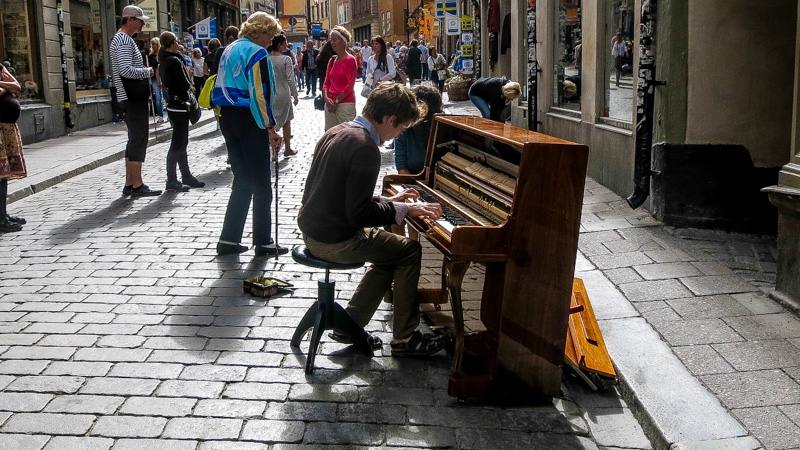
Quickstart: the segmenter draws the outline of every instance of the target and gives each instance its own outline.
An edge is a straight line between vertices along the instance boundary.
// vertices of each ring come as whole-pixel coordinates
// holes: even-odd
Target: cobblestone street
[[[190,133],[189,158],[194,174],[208,186],[185,193],[134,199],[119,196],[125,171],[119,161],[94,169],[10,204],[10,211],[29,220],[22,232],[0,236],[0,449],[223,449],[358,448],[549,449],[646,449],[652,446],[614,385],[594,394],[577,379],[565,377],[563,397],[545,405],[505,408],[475,400],[463,406],[446,394],[451,358],[443,353],[426,360],[393,360],[387,345],[371,359],[324,336],[314,375],[304,374],[306,340],[296,352],[288,344],[296,325],[316,296],[318,272],[294,263],[289,255],[277,259],[254,258],[252,250],[241,255],[217,257],[215,251],[232,179],[222,138],[213,121]],[[314,144],[323,131],[322,114],[312,109],[312,99],[302,97],[293,122],[294,146],[301,154],[280,161],[279,242],[286,247],[301,243],[295,222]],[[242,279],[266,273],[294,284],[294,293],[265,301],[242,293]],[[149,147],[143,178],[152,188],[163,188],[166,142]],[[364,269],[336,274],[338,300],[347,301]],[[390,342],[390,307],[384,304],[368,328]],[[441,257],[428,247],[424,280],[434,281]],[[382,150],[385,172],[394,172],[392,151]],[[466,289],[479,290],[480,270],[474,271]]]

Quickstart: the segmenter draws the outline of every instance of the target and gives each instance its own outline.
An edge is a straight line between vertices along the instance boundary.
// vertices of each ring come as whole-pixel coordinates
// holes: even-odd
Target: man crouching
[[[380,84],[369,96],[360,117],[332,128],[325,133],[317,144],[305,188],[298,221],[307,248],[315,257],[342,264],[361,262],[372,263],[345,309],[357,324],[365,327],[376,311],[385,293],[394,285],[392,356],[399,357],[430,355],[443,349],[446,343],[445,338],[416,330],[421,320],[416,296],[421,264],[421,247],[419,243],[376,227],[403,223],[405,216],[438,219],[442,213],[441,205],[430,203],[405,203],[406,199],[416,201],[420,195],[414,190],[406,190],[390,198],[372,196],[381,166],[380,144],[394,138],[425,114],[411,90],[400,84]],[[350,336],[335,330],[328,335],[336,341],[350,343]],[[377,336],[370,336],[369,341],[374,348],[380,348],[381,342]]]

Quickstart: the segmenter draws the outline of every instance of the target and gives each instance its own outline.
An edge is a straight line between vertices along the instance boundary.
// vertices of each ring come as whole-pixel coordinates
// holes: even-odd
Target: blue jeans
[[[223,107],[221,111],[220,126],[227,147],[231,168],[234,176],[231,193],[226,211],[220,240],[240,244],[252,198],[253,208],[253,223],[252,239],[254,245],[268,245],[274,242],[271,236],[271,209],[272,197],[269,134],[267,130],[258,127],[249,108],[235,107]]]
[[[469,95],[471,102],[477,107],[481,114],[482,118],[490,118],[491,111],[487,101],[482,98],[474,95]]]
[[[367,68],[368,64],[365,60],[362,64],[362,82],[366,82],[365,81],[367,74]]]
[[[155,109],[156,113],[159,117],[164,117],[164,113],[162,99],[162,95],[161,91],[158,87],[158,82],[154,77],[151,81],[153,94],[153,101],[155,105]]]
[[[306,68],[306,76],[305,80],[306,84],[306,94],[309,94],[310,91],[316,94],[316,88],[318,76],[318,69],[310,69]]]

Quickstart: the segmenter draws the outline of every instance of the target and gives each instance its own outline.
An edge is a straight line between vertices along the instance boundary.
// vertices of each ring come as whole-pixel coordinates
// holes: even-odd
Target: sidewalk
[[[572,431],[562,431],[577,438],[569,443],[569,448],[650,448],[637,437],[641,432],[624,404],[629,405],[655,448],[746,450],[760,448],[800,448],[800,320],[767,297],[774,284],[774,238],[665,227],[641,210],[631,211],[622,198],[587,178],[576,275],[584,280],[611,354],[620,375],[623,403],[614,388],[602,393],[588,392],[578,384],[565,386],[569,401],[555,401],[558,408],[572,424]],[[240,263],[236,260],[216,262],[212,255],[216,228],[228,191],[207,189],[200,193],[207,198],[176,208],[177,218],[163,218],[159,233],[171,232],[171,240],[146,239],[134,254],[124,255],[118,240],[142,228],[118,199],[93,214],[88,198],[70,199],[61,208],[87,209],[77,214],[65,209],[55,224],[43,223],[42,227],[58,227],[59,233],[42,240],[28,225],[22,234],[0,236],[0,246],[19,240],[19,245],[30,246],[26,258],[0,256],[0,360],[0,388],[12,392],[52,392],[20,387],[3,374],[39,374],[44,368],[33,371],[31,357],[20,356],[22,346],[31,346],[29,325],[40,333],[51,333],[52,327],[36,323],[36,319],[53,320],[45,314],[61,314],[73,330],[76,318],[63,312],[34,313],[32,302],[45,291],[24,288],[49,282],[45,279],[36,282],[32,277],[53,277],[55,283],[69,271],[69,286],[79,279],[87,284],[74,294],[56,290],[62,299],[80,298],[71,310],[76,312],[89,299],[111,301],[143,296],[154,304],[152,310],[139,304],[137,320],[148,321],[167,308],[155,308],[163,300],[182,310],[173,323],[203,328],[218,350],[229,344],[251,349],[253,337],[267,343],[263,358],[282,352],[286,337],[266,336],[275,325],[290,333],[302,306],[283,299],[271,300],[267,306],[247,306],[264,314],[262,327],[254,326],[251,318],[242,316],[209,316],[208,295],[219,308],[239,306],[241,276],[272,267],[272,263]],[[126,138],[124,124],[112,124],[24,148],[30,177],[10,183],[12,207],[22,206],[34,225],[50,206],[45,196],[31,196],[35,192],[62,182],[77,188],[78,182],[69,178],[120,159]],[[394,431],[405,437],[389,444],[423,448],[438,441],[442,447],[493,448],[531,448],[511,445],[520,437],[508,431],[456,431],[457,440],[443,430],[476,421],[479,430],[489,422],[480,413],[497,420],[498,410],[482,408],[438,421],[409,406],[404,409],[412,423],[445,428],[423,436],[426,446],[411,438],[413,430]],[[101,269],[104,254],[78,274],[57,265],[58,261],[35,261],[50,258],[49,245],[84,247],[78,237],[94,230],[111,232],[86,245],[98,245],[110,259],[125,261],[165,246],[165,242],[185,242],[186,248],[165,248],[174,258],[143,271],[123,265],[115,272]],[[316,412],[327,411],[326,398],[333,394],[357,399],[366,373],[349,357],[345,361],[333,351],[317,358],[331,382],[323,393],[321,385],[297,385],[299,390],[289,397],[315,401],[291,412],[302,416],[311,405],[320,405]],[[293,123],[293,134],[303,140],[302,153],[281,168],[281,180],[289,179],[281,195],[281,235],[284,243],[298,243],[299,238],[289,216],[296,214],[313,143],[313,132],[306,136],[300,118],[311,114],[310,99],[301,99],[301,110]],[[200,166],[209,180],[229,184],[229,176],[220,166],[219,138],[207,113],[191,133],[190,145],[207,145],[213,160]],[[188,379],[202,379],[204,383],[235,380],[283,383],[275,379],[292,376],[284,368],[297,372],[305,357],[289,354],[280,369],[264,369],[259,377],[233,375],[233,371]],[[291,300],[306,301],[315,295],[313,279],[317,274],[305,272],[284,260],[281,273],[297,272],[292,282],[301,287]],[[182,345],[204,351],[159,356],[161,363],[195,364],[209,348],[196,342],[200,337],[187,337],[180,341]],[[378,433],[374,427],[387,427],[396,411],[388,406],[380,411],[389,422],[378,421],[378,425],[361,423],[352,433]],[[133,336],[125,336],[115,328],[113,346],[144,352]],[[121,168],[114,165],[83,175],[113,183]],[[183,440],[201,434],[203,430],[188,430],[189,422],[175,424],[169,436]],[[196,217],[212,224],[212,231],[193,232],[179,217]],[[477,114],[469,102],[445,103],[446,112],[453,114]],[[340,299],[347,298],[356,282],[345,273],[338,285]],[[439,361],[424,366],[426,380],[434,373],[438,377],[447,371],[446,363]],[[316,442],[345,443],[320,437],[335,431],[320,424],[307,426],[318,436]],[[265,399],[254,387],[239,386],[237,399]],[[157,219],[164,213],[149,207],[158,203],[135,202],[149,206],[139,207],[139,213]],[[105,320],[111,309],[102,311],[86,308],[89,315],[80,319]],[[11,428],[6,421],[0,433],[34,433],[16,423]],[[44,353],[60,360],[55,341],[49,340]],[[108,190],[117,192],[121,186],[102,186],[102,198],[115,197]],[[389,395],[388,387],[367,390],[367,396]],[[163,198],[160,202],[188,202],[188,195]],[[163,144],[152,150],[152,157],[161,161],[165,148]],[[86,348],[77,350],[84,361],[100,361],[81,352],[102,349]],[[140,286],[125,286],[129,276],[140,282],[153,279]],[[203,260],[199,265],[188,257],[190,249]],[[437,403],[435,415],[453,412]],[[381,445],[373,438],[357,441],[365,445]],[[390,358],[377,358],[374,363],[394,365]],[[531,433],[535,419],[523,414],[529,422],[525,429]],[[210,370],[208,366],[186,366],[186,370]],[[136,354],[139,364],[154,357]],[[474,438],[474,446],[463,446],[464,438]],[[210,317],[214,325],[227,325],[225,331],[204,321]],[[109,328],[93,325],[94,335]],[[12,415],[0,412],[0,425]],[[439,394],[441,382],[430,379]],[[382,376],[398,376],[397,372],[381,372]],[[175,430],[186,430],[186,436],[177,436]],[[245,434],[258,435],[258,431],[245,429]],[[77,341],[81,334],[64,336]],[[192,422],[196,428],[211,424]],[[208,389],[217,389],[216,384],[207,384]],[[400,371],[415,370],[404,365]],[[326,417],[340,417],[331,411]],[[126,397],[125,401],[145,397]],[[367,403],[381,402],[377,397]],[[98,436],[114,435],[106,431]],[[155,174],[164,170],[150,169]],[[383,158],[391,159],[390,151]],[[252,367],[246,373],[256,373]]]

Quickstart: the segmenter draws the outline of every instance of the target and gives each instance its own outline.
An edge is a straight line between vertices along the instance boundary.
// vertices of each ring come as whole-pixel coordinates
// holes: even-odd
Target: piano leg
[[[455,333],[455,353],[452,365],[452,372],[455,376],[461,374],[461,367],[464,348],[464,342],[465,330],[464,325],[461,292],[462,282],[466,272],[470,265],[469,261],[453,261],[445,257],[443,264],[443,280],[450,294],[450,298],[453,314]]]

